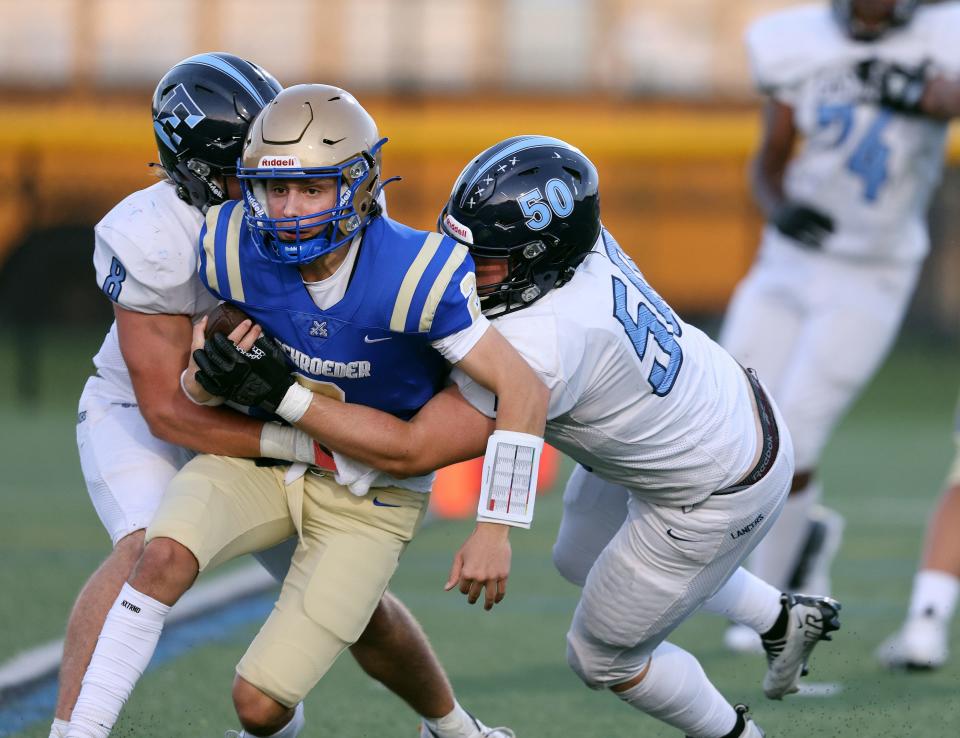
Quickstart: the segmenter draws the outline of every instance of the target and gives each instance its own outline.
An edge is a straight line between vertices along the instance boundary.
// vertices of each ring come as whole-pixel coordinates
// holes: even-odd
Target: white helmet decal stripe
[[[477,169],[477,172],[465,188],[464,192],[468,192],[493,163],[525,149],[541,146],[557,146],[561,148],[578,150],[565,142],[555,138],[543,136],[528,136],[497,152],[487,161]]]
[[[262,106],[267,104],[263,97],[254,85],[235,68],[224,60],[213,54],[200,54],[187,59],[182,63],[194,63],[201,64],[215,68],[224,73],[239,84]]]

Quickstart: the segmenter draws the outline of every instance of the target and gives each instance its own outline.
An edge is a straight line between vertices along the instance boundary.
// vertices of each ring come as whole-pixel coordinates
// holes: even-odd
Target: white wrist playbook
[[[535,435],[513,431],[497,430],[489,437],[483,464],[481,487],[477,521],[482,522],[492,522],[527,528],[531,525],[536,494],[539,464],[544,442],[543,438]]]

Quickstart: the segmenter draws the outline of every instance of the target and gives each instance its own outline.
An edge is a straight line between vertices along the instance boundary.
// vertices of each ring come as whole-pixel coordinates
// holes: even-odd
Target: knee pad
[[[567,661],[569,666],[588,688],[596,690],[604,689],[631,679],[643,670],[653,649],[647,642],[627,647],[602,642],[578,626],[576,616],[567,636]]]
[[[567,635],[567,644],[566,657],[568,665],[588,688],[598,690],[605,686],[597,680],[603,676],[593,666],[596,660],[591,658],[593,654],[591,649],[585,646],[583,642],[575,637],[572,629]]]

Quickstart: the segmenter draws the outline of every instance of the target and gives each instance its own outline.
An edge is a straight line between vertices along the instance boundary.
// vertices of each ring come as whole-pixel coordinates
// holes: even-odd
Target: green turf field
[[[673,639],[699,656],[709,674],[731,700],[747,702],[769,737],[960,736],[960,653],[943,672],[894,676],[878,669],[870,653],[902,618],[924,524],[951,455],[951,421],[960,368],[954,347],[902,345],[839,430],[825,457],[826,499],[847,517],[847,535],[835,573],[835,594],[844,602],[842,631],[815,652],[809,681],[839,683],[843,691],[829,698],[791,697],[780,703],[765,700],[759,687],[764,668],[761,658],[728,655],[719,644],[724,623],[702,615],[683,626]],[[586,690],[564,664],[564,634],[578,594],[551,569],[550,548],[560,515],[559,494],[541,500],[533,532],[514,532],[514,567],[507,599],[492,614],[466,605],[460,595],[441,592],[450,557],[470,528],[468,523],[440,523],[426,529],[409,548],[393,587],[421,620],[443,660],[465,706],[488,722],[511,725],[521,738],[556,736],[643,736],[676,738],[677,733],[627,708],[610,695]],[[0,662],[29,646],[61,635],[68,608],[79,586],[106,551],[107,543],[83,490],[73,437],[74,406],[87,361],[69,362],[66,373],[56,366],[63,358],[93,353],[86,339],[64,337],[44,347],[45,394],[37,407],[21,407],[7,389],[0,396],[4,475],[0,481],[0,551],[6,564],[0,571]],[[120,736],[218,737],[235,725],[229,695],[232,667],[256,629],[245,625],[216,646],[199,646],[148,675],[139,685],[114,735]],[[371,682],[345,656],[307,701],[308,736],[416,736],[416,718],[395,698]],[[10,357],[0,356],[0,387],[9,387],[13,373]],[[40,723],[16,737],[45,738],[48,725]]]

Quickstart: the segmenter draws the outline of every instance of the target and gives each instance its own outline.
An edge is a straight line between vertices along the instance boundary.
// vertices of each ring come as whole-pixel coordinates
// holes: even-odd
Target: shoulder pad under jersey
[[[813,72],[843,54],[849,42],[833,18],[827,3],[821,2],[814,5],[804,5],[762,16],[747,28],[745,39],[750,65],[756,86],[762,93],[773,95],[779,90],[798,83]]]

